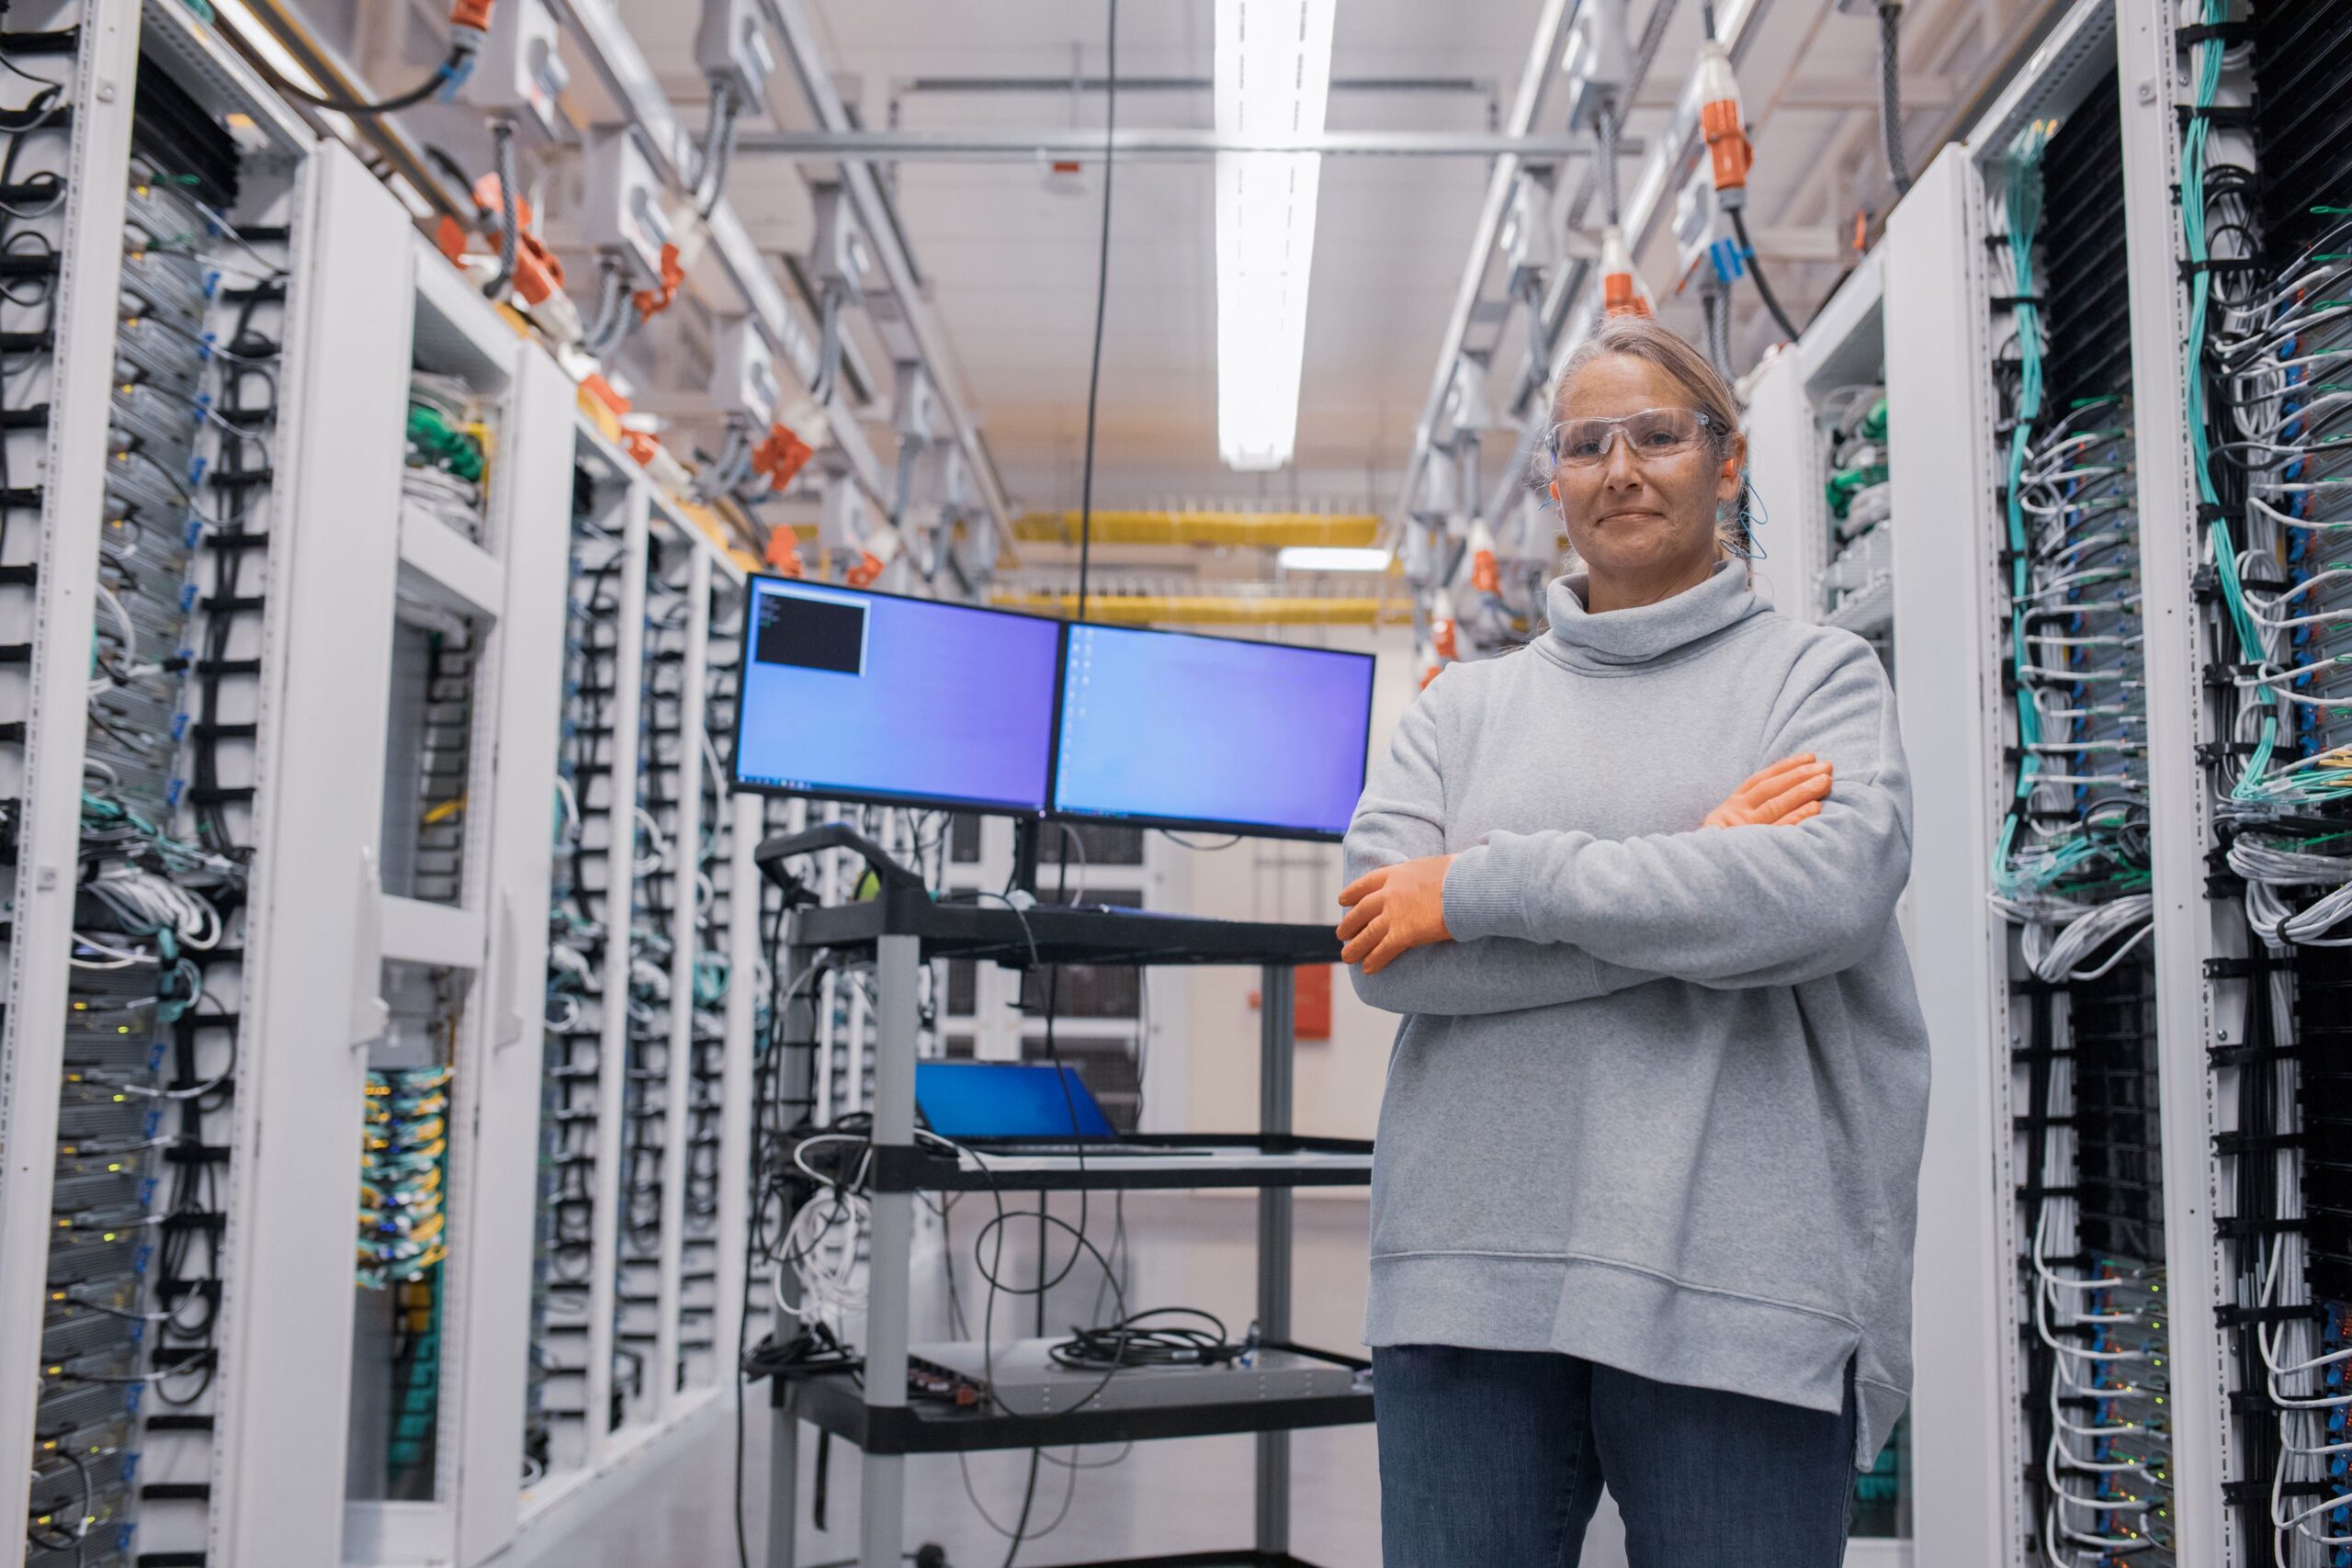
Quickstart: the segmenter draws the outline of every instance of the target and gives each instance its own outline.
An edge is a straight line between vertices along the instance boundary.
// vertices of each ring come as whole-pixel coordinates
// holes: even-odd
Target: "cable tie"
[[[2269,271],[2268,265],[2257,259],[2246,258],[2209,258],[2202,261],[2181,260],[2176,265],[2183,283],[2192,281],[2199,274],[2256,274]]]
[[[2185,50],[2208,41],[2220,41],[2228,47],[2251,42],[2255,39],[2254,23],[2250,20],[2235,20],[2214,23],[2198,23],[2177,28],[2175,34],[2177,46]]]
[[[2177,114],[2184,130],[2196,120],[2203,119],[2212,126],[2224,129],[2249,128],[2255,123],[2251,105],[2216,105],[2204,106],[2176,106]]]

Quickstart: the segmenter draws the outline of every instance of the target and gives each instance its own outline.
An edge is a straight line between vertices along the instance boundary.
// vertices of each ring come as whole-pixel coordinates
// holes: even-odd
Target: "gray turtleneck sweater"
[[[1909,871],[1909,798],[1889,685],[1872,652],[1851,634],[1793,621],[1758,601],[1736,560],[1693,589],[1653,606],[1589,615],[1577,578],[1552,584],[1549,631],[1523,652],[1449,668],[1408,710],[1347,834],[1347,875],[1413,857],[1453,853],[1442,897],[1453,942],[1413,951],[1356,987],[1373,1005],[1407,1015],[1397,1033],[1376,1141],[1368,1342],[1565,1352],[1656,1379],[1836,1411],[1852,1362],[1859,1406],[1858,1465],[1872,1460],[1908,1396],[1911,1260],[1928,1073],[1926,1034],[1894,909]],[[1701,829],[1704,814],[1765,763],[1806,750],[1834,762],[1835,785],[1818,818],[1796,826]]]

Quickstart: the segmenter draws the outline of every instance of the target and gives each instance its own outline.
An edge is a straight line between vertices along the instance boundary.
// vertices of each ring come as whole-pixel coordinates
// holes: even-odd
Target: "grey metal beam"
[[[684,127],[647,59],[614,7],[589,0],[553,0],[567,28],[610,93],[639,130],[659,167],[680,189],[690,184],[696,138]],[[814,378],[818,348],[808,330],[791,314],[781,288],[729,204],[722,197],[708,219],[710,247],[772,347],[805,385]],[[829,411],[835,441],[860,485],[878,503],[888,505],[888,485],[850,405],[837,396]]]
[[[901,161],[950,161],[1097,157],[1106,149],[1120,158],[1195,158],[1227,152],[1357,156],[1511,158],[1523,161],[1554,162],[1592,153],[1590,139],[1452,131],[1327,131],[1317,135],[1273,139],[1238,136],[1198,128],[1121,129],[1110,134],[1080,128],[987,128],[910,130],[794,130],[741,132],[736,156],[774,155],[818,159]],[[1637,141],[1621,144],[1638,151]]]
[[[1396,511],[1400,517],[1409,513],[1453,376],[1454,364],[1477,310],[1520,164],[1518,157],[1499,158],[1490,172],[1488,185],[1422,412],[1414,431],[1414,447],[1401,488]],[[1572,9],[1570,0],[1545,0],[1504,129],[1510,134],[1525,137],[1534,124],[1556,70]]]
[[[951,95],[1096,93],[1106,91],[1109,79],[1099,75],[1078,76],[1012,75],[999,76],[928,75],[913,77],[895,85],[895,93]],[[1398,76],[1391,77],[1334,77],[1329,84],[1331,93],[1408,94],[1417,93],[1493,96],[1498,86],[1492,80],[1469,77]],[[1213,91],[1215,78],[1205,75],[1122,76],[1116,81],[1119,93]]]
[[[961,377],[947,362],[944,336],[905,245],[890,198],[866,162],[843,158],[840,167],[859,220],[876,251],[906,330],[941,397],[1001,541],[1010,547],[1012,520],[1000,473],[961,392]],[[784,45],[783,51],[811,112],[824,130],[836,132],[854,129],[803,0],[761,0],[762,7]]]

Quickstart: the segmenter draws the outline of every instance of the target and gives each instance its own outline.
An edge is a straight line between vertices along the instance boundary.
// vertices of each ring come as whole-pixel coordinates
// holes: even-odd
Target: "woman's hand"
[[[1409,860],[1369,872],[1343,890],[1338,901],[1350,909],[1338,927],[1344,962],[1361,965],[1364,975],[1375,974],[1406,951],[1453,940],[1444,924],[1442,889],[1452,854]]]
[[[1800,753],[1781,760],[1755,773],[1704,818],[1702,828],[1721,828],[1748,825],[1794,825],[1819,814],[1820,803],[1831,791],[1833,769],[1828,761],[1816,760],[1813,753]]]

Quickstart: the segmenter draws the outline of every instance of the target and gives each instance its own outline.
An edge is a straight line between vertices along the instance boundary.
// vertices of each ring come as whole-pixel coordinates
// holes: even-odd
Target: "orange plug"
[[[531,307],[542,304],[563,287],[563,271],[560,261],[536,234],[522,231],[518,233],[513,281],[514,290]]]
[[[1609,317],[1649,317],[1655,313],[1635,273],[1630,252],[1621,230],[1612,224],[1604,230],[1601,252],[1604,314]]]
[[[1470,541],[1473,587],[1482,595],[1499,596],[1499,569],[1491,528],[1481,519],[1474,522],[1470,534]]]
[[[640,321],[651,318],[668,308],[673,301],[684,276],[677,247],[674,243],[664,243],[660,253],[660,284],[655,288],[635,291],[632,300]]]
[[[641,466],[650,464],[661,449],[659,439],[650,432],[632,430],[625,430],[622,434],[621,444],[629,456]]]
[[[797,578],[803,575],[803,569],[797,547],[797,537],[794,530],[789,525],[778,525],[769,527],[763,556],[764,563],[782,575]]]
[[[768,477],[771,491],[783,492],[813,455],[813,449],[785,424],[774,423],[768,435],[753,450],[751,460],[753,470]]]
[[[895,529],[887,525],[878,529],[865,541],[859,560],[845,574],[844,580],[850,587],[865,588],[878,579],[900,552],[902,541]]]
[[[1746,133],[1736,79],[1726,52],[1720,42],[1711,39],[1702,44],[1700,67],[1701,126],[1711,154],[1713,184],[1721,206],[1728,208],[1744,203],[1746,182],[1754,160],[1753,150]]]
[[[466,28],[486,33],[489,28],[494,0],[454,0],[448,20],[451,28]]]
[[[533,213],[527,200],[516,198],[516,244],[511,288],[529,306],[540,305],[563,288],[563,271],[560,261],[532,229]],[[482,175],[470,192],[479,212],[495,217],[503,215],[503,189],[496,172]],[[436,244],[455,263],[461,259],[465,237],[453,220],[445,216],[436,233]],[[486,242],[495,251],[495,242]]]
[[[617,418],[630,412],[631,401],[616,391],[600,373],[593,373],[580,382],[581,388],[605,406]]]

